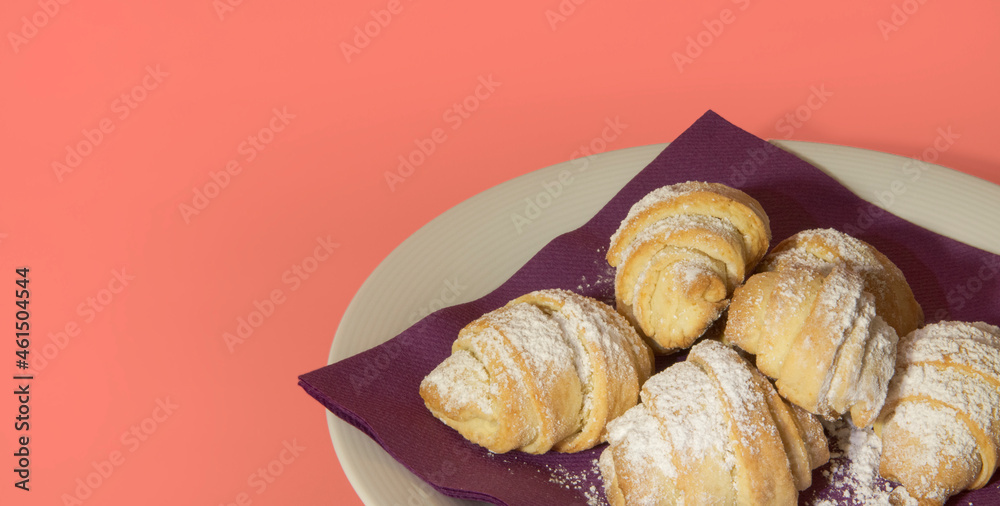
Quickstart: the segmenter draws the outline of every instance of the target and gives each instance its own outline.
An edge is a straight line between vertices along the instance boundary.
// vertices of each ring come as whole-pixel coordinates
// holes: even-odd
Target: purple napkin
[[[438,310],[379,347],[301,376],[298,384],[328,409],[367,434],[407,468],[445,495],[506,505],[582,505],[603,503],[602,484],[594,462],[604,446],[576,454],[527,455],[516,451],[496,456],[469,442],[429,414],[417,392],[421,379],[450,354],[450,347],[460,329],[474,319],[529,291],[563,287],[613,304],[613,271],[603,260],[609,240],[632,205],[654,188],[690,180],[720,182],[742,190],[759,201],[771,220],[773,244],[803,229],[833,227],[871,243],[901,268],[923,308],[928,323],[946,319],[1000,323],[1000,257],[925,230],[860,199],[822,171],[735,126],[710,110],[675,140],[580,229],[556,237],[499,288],[477,301]],[[1000,481],[996,476],[984,489],[959,495],[951,502],[1000,505]],[[814,487],[802,495],[803,500],[821,497],[844,500],[846,491],[827,486],[820,469],[815,474]],[[673,356],[658,361],[658,370],[683,357]]]

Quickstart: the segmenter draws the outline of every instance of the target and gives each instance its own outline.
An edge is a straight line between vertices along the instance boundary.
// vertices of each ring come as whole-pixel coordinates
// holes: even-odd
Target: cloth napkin
[[[609,239],[633,204],[658,187],[691,180],[718,182],[740,189],[759,201],[770,218],[774,244],[802,229],[832,227],[851,234],[875,246],[902,269],[930,323],[944,319],[1000,323],[1000,257],[923,229],[863,200],[817,168],[735,126],[710,110],[694,123],[627,184],[584,227],[556,237],[501,286],[477,301],[438,310],[379,347],[300,376],[298,384],[330,411],[367,434],[408,469],[445,495],[503,505],[573,505],[604,504],[604,496],[596,460],[605,445],[577,454],[530,455],[516,452],[495,455],[469,442],[429,414],[417,392],[421,379],[450,354],[450,347],[460,329],[474,319],[529,291],[563,287],[613,304],[613,271],[604,261]],[[952,503],[1000,505],[1000,485],[996,476],[986,488],[952,498]],[[825,497],[842,503],[850,492],[828,485],[820,469],[815,474],[814,487],[802,495],[802,502]],[[680,355],[658,360],[658,370],[684,357]]]

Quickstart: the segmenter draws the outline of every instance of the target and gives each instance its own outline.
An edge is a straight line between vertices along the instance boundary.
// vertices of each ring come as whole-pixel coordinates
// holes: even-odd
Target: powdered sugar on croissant
[[[770,239],[769,220],[757,201],[740,191],[717,183],[687,182],[657,189],[635,204],[612,237],[607,257],[609,264],[617,269],[615,284],[617,307],[648,339],[658,352],[668,352],[690,346],[727,307],[729,295],[766,252]]]
[[[864,281],[865,290],[875,296],[876,313],[897,331],[897,335],[906,335],[923,324],[923,313],[900,269],[884,255],[868,243],[834,229],[813,229],[800,232],[782,241],[762,260],[758,271],[773,271],[795,266],[807,266],[827,272],[836,265],[842,265],[858,273]]]
[[[725,330],[725,339],[756,356],[756,364],[760,371],[776,380],[775,386],[783,397],[812,413],[827,416],[838,416],[849,411],[856,426],[865,427],[872,424],[883,405],[890,378],[894,371],[897,337],[895,331],[876,314],[874,297],[864,290],[864,281],[858,274],[839,264],[827,272],[800,266],[754,275],[734,295]]]
[[[909,494],[924,504],[943,504],[948,497],[964,490],[981,488],[988,483],[1000,462],[1000,328],[983,323],[941,322],[920,329],[901,339],[897,361],[897,372],[892,381],[886,406],[875,427],[884,442],[880,468],[883,476],[901,483]]]
[[[564,452],[577,452],[599,444],[605,424],[638,402],[639,387],[651,375],[653,354],[628,323],[610,307],[593,299],[566,291],[553,289],[529,293],[472,322],[460,331],[450,356],[425,377],[419,391],[430,412],[469,440],[497,453],[518,449],[528,453],[543,453],[551,449]]]
[[[811,484],[811,471],[828,460],[829,454],[822,428],[813,416],[784,402],[765,379],[733,350],[710,339],[694,346],[685,362],[679,362],[651,378],[642,388],[642,402],[608,425],[608,447],[602,454],[599,461],[607,497],[612,505],[681,504],[795,504],[798,490],[803,490]]]

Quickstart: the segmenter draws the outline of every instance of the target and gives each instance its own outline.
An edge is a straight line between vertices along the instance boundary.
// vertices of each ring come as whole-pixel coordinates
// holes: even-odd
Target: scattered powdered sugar
[[[881,441],[871,429],[861,429],[841,420],[834,422],[823,422],[828,432],[834,435],[834,442],[831,451],[831,465],[822,473],[829,481],[829,487],[834,492],[813,502],[813,506],[834,506],[844,504],[870,506],[887,506],[891,504],[889,498],[895,486],[878,476],[878,472],[881,453]]]
[[[615,277],[613,268],[607,267],[609,268],[607,272],[602,272],[588,280],[587,276],[581,276],[580,283],[577,287],[577,291],[587,293],[599,293],[603,291],[605,287],[613,286]]]
[[[575,473],[558,464],[554,466],[545,465],[545,469],[550,472],[549,482],[560,486],[568,490],[572,490],[580,492],[587,501],[587,506],[606,506],[606,502],[602,493],[593,483],[597,482],[601,475],[597,458],[592,461],[591,467]]]
[[[582,486],[586,485],[590,477],[588,471],[584,470],[577,473],[573,473],[560,464],[556,464],[554,467],[547,464],[544,466],[551,474],[548,482],[557,484],[567,489],[575,489],[580,490]]]

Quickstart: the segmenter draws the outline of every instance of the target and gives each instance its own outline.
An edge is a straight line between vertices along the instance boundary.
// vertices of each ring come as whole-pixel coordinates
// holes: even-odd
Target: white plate
[[[666,143],[609,152],[548,167],[508,181],[464,201],[428,223],[397,247],[370,275],[347,308],[333,340],[329,364],[351,356],[389,340],[425,314],[444,306],[477,299],[497,287],[554,237],[583,225],[626,183],[662,151]],[[776,141],[777,145],[824,170],[861,197],[873,202],[896,184],[897,193],[888,210],[925,228],[1000,255],[1000,186],[943,167],[915,162],[907,158],[854,148],[806,142]],[[482,504],[445,497],[406,470],[363,433],[327,412],[328,423],[334,447],[349,480],[366,505],[463,505]],[[557,193],[555,183],[562,170],[570,170],[574,178]],[[527,198],[546,206],[537,213],[526,214]],[[537,197],[546,193],[545,184],[558,195],[554,198]],[[913,167],[920,167],[920,177],[912,181]],[[519,220],[520,230],[515,225],[515,213],[529,221]],[[379,308],[399,308],[389,314]],[[912,170],[902,172],[907,163]]]

